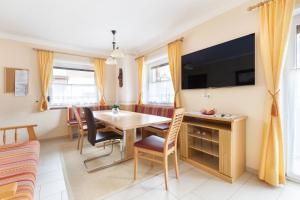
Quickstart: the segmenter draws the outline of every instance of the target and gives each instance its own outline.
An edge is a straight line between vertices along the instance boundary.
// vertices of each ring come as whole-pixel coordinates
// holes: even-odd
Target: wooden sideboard
[[[246,116],[219,116],[221,115],[213,116],[202,115],[200,112],[187,112],[185,115],[180,132],[180,153],[181,159],[195,166],[227,181],[232,183],[245,172],[245,143],[246,121]]]

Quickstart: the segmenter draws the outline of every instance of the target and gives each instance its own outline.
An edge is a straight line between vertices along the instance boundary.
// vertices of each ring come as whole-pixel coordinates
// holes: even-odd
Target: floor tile
[[[169,189],[172,194],[179,198],[192,191],[198,187],[212,178],[210,175],[204,173],[197,169],[194,169],[194,168],[183,174],[178,178],[180,179],[173,178],[170,180]]]
[[[40,174],[38,174],[37,181],[37,185],[41,185],[49,183],[54,181],[63,180],[64,178],[64,174],[63,176],[62,170],[54,170],[49,172],[45,173],[47,172]]]
[[[142,187],[138,186],[133,186],[121,191],[116,193],[104,199],[107,200],[129,200],[141,195],[147,192],[147,190]]]
[[[251,177],[249,181],[241,187],[242,188],[236,192],[231,199],[234,200],[254,200],[252,199],[259,200],[276,200],[278,199],[280,194],[283,189],[282,187],[272,187],[263,182],[259,180],[258,179],[258,178],[254,176],[252,177]]]
[[[61,200],[61,192],[60,192],[58,193],[57,193],[47,196],[42,197],[41,200]]]
[[[189,193],[180,198],[180,200],[206,200],[201,196],[193,193]]]
[[[68,192],[67,191],[63,191],[61,194],[61,199],[64,200],[68,200],[69,199],[68,194]]]
[[[300,198],[300,184],[299,184],[288,182],[281,193],[278,200],[299,200]]]
[[[45,184],[41,185],[40,193],[40,197],[41,199],[46,197],[57,193],[61,193],[61,192],[66,190],[66,188],[64,180],[58,180],[60,181],[55,181]]]
[[[252,175],[248,173],[244,173],[236,182],[232,183],[227,182],[219,178],[215,177],[209,180],[204,184],[197,188],[192,192],[196,194],[196,195],[205,197],[205,199],[210,200],[228,199],[229,198],[243,186],[252,176]]]
[[[165,189],[163,188],[159,189],[157,189],[151,190],[147,192],[142,195],[140,195],[132,199],[133,200],[176,200],[177,198],[170,192],[165,191]]]

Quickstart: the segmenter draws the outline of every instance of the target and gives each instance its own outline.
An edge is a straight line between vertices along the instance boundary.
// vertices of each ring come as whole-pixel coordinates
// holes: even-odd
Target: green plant
[[[112,109],[119,109],[121,107],[118,105],[114,104],[113,106],[112,104]]]

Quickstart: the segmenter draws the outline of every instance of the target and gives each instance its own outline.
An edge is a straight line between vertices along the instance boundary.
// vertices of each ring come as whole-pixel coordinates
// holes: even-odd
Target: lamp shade
[[[120,49],[116,48],[117,49],[113,50],[110,56],[113,58],[124,58],[124,54]]]
[[[106,61],[105,60],[105,64],[110,65],[117,65],[117,63],[116,59],[115,59],[112,57],[108,57]]]

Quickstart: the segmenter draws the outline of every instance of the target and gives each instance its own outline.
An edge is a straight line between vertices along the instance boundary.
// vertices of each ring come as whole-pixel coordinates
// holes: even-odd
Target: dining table
[[[157,124],[169,123],[173,120],[170,118],[153,115],[122,110],[121,109],[118,113],[114,113],[110,110],[102,110],[100,111],[93,111],[94,118],[102,122],[107,125],[117,129],[121,131],[123,135],[122,150],[123,148],[123,157],[122,162],[133,158],[134,147],[134,143],[136,140],[136,135],[137,129]]]

